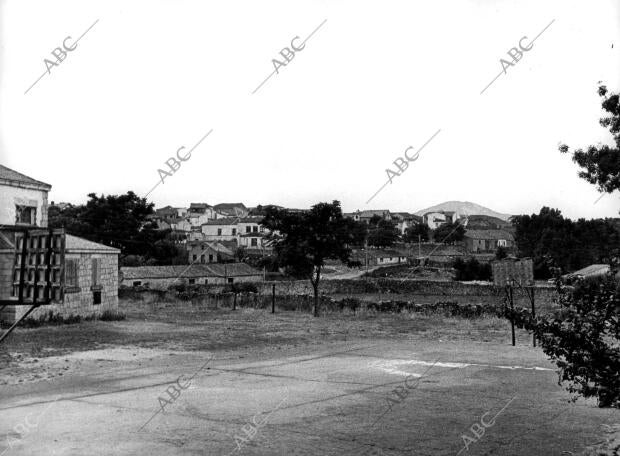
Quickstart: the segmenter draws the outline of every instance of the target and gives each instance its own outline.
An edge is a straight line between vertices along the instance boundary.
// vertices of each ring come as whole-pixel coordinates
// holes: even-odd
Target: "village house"
[[[210,205],[206,203],[190,203],[190,207],[188,209],[187,216],[191,216],[192,214],[196,215],[205,215],[208,219],[212,219],[216,218],[216,214],[214,208]]]
[[[239,218],[230,217],[221,219],[211,220],[201,225],[203,233],[206,241],[231,241],[237,239],[238,231],[237,225]]]
[[[39,307],[29,315],[35,319],[50,312],[64,317],[100,315],[105,310],[116,310],[118,306],[118,260],[119,250],[67,234],[64,238],[64,263],[60,269],[63,274],[61,281],[64,285],[59,294],[60,298],[57,302]],[[8,168],[0,164],[0,300],[18,300],[18,294],[14,279],[19,280],[19,268],[16,269],[16,235],[14,229],[22,227],[32,232],[48,227],[48,194],[51,189],[51,185],[36,180]],[[12,323],[20,318],[31,307],[27,305],[8,305],[0,310],[0,320]],[[46,266],[40,268],[27,265],[28,275],[38,276]],[[23,293],[26,298],[33,295],[35,288],[27,285]]]
[[[190,264],[197,263],[203,264],[208,263],[215,263],[230,262],[234,261],[234,247],[230,248],[226,246],[221,242],[215,241],[191,241],[186,244],[189,256],[188,259]]]
[[[407,229],[414,226],[422,223],[422,217],[412,214],[405,212],[397,212],[392,214],[392,220],[397,222],[396,224],[396,228],[402,236],[404,235]]]
[[[371,249],[355,250],[352,252],[351,259],[365,266],[384,266],[398,264],[407,263],[407,255],[394,249]]]
[[[499,246],[503,247],[507,249],[512,249],[514,246],[514,238],[512,234],[504,230],[466,230],[464,237],[464,241],[467,251],[473,253],[477,253],[492,252],[496,251]]]
[[[458,214],[453,211],[434,211],[423,214],[422,218],[424,223],[431,229],[436,229],[441,225],[445,223],[452,223],[456,222],[458,218]]]
[[[379,217],[384,220],[392,220],[392,216],[389,210],[366,210],[362,211],[359,215],[359,221],[366,223],[370,223],[370,220],[374,217]]]
[[[263,282],[263,273],[245,263],[225,263],[221,264],[213,263],[211,264],[202,264],[166,266],[121,267],[122,286],[134,287],[143,286],[153,289],[165,290],[175,284],[198,285],[220,285],[244,282]]]

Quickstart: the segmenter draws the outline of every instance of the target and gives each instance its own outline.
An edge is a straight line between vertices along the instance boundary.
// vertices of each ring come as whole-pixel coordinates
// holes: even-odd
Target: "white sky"
[[[573,218],[618,216],[620,197],[616,193],[593,204],[599,195],[593,186],[578,178],[576,165],[556,148],[563,141],[574,147],[610,141],[611,135],[597,124],[602,112],[596,90],[598,80],[618,91],[620,84],[620,4],[619,0],[581,1],[436,1],[172,1],[52,1],[0,0],[0,163],[54,186],[49,200],[83,202],[88,192],[145,194],[159,181],[158,168],[183,145],[186,152],[212,128],[212,132],[178,171],[149,195],[156,205],[186,206],[191,202],[243,202],[248,206],[271,203],[297,208],[338,198],[346,211],[371,208],[414,211],[447,200],[472,201],[504,213],[533,213],[546,204]],[[365,203],[386,180],[386,168],[410,146],[418,148],[440,128],[440,132],[402,176],[396,178],[369,205]],[[273,71],[272,59],[298,35],[302,40],[327,19],[293,60],[252,96],[251,92]],[[526,35],[531,40],[554,19],[553,24],[538,38],[533,48],[480,96],[480,92],[501,70],[500,59]],[[99,20],[61,64],[51,69],[26,95],[25,91],[46,69],[43,59],[69,35],[74,39]]]

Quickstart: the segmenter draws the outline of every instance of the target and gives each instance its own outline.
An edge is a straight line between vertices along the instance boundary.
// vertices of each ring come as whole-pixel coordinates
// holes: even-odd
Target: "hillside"
[[[480,215],[484,215],[498,218],[502,220],[507,220],[511,215],[497,212],[483,206],[471,202],[453,201],[449,201],[423,209],[414,213],[417,215],[422,215],[425,213],[433,211],[452,211],[457,212],[459,216]]]

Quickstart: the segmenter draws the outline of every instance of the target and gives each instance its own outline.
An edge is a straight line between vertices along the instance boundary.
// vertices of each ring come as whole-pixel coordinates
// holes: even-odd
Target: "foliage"
[[[546,257],[550,258],[565,272],[579,269],[594,263],[607,262],[610,251],[620,246],[620,233],[613,219],[600,219],[590,220],[580,219],[575,222],[564,218],[559,210],[543,207],[538,214],[516,216],[513,220],[515,228],[515,239],[519,257],[533,257],[534,265],[534,278],[539,279],[547,279],[551,277],[551,273],[547,265]]]
[[[242,293],[257,293],[258,291],[256,284],[247,282],[239,282],[237,283],[229,284],[224,287],[223,292]]]
[[[500,260],[505,259],[508,255],[506,248],[502,246],[498,246],[495,255],[496,260]]]
[[[540,342],[542,349],[560,368],[559,383],[566,382],[568,391],[586,397],[596,397],[600,407],[613,407],[620,408],[620,287],[612,267],[612,272],[602,278],[582,280],[574,287],[566,287],[560,277],[557,269],[556,285],[559,295],[560,310],[556,314],[533,317],[527,309],[506,310],[507,318],[513,318],[517,326],[531,330]]]
[[[482,263],[473,257],[465,261],[461,258],[457,258],[453,264],[453,268],[457,271],[453,280],[462,281],[482,280],[487,281],[491,280],[492,274],[492,269],[490,263]]]
[[[98,320],[105,321],[120,321],[125,320],[126,316],[124,313],[112,310],[105,310],[101,315]]]
[[[618,93],[609,93],[605,85],[601,85],[598,89],[598,94],[602,99],[601,107],[608,114],[599,120],[600,125],[609,130],[613,138],[614,146],[604,145],[589,145],[586,150],[580,149],[573,152],[572,159],[582,170],[578,173],[579,177],[598,187],[599,191],[610,193],[620,188],[620,98]],[[563,143],[559,148],[562,153],[568,153],[569,147]]]
[[[343,217],[339,201],[334,201],[330,203],[319,203],[315,205],[307,212],[295,213],[272,207],[266,209],[263,225],[272,232],[279,263],[287,267],[292,275],[309,279],[313,287],[315,300],[314,315],[319,316],[319,305],[318,292],[322,269],[327,259],[336,259],[348,264],[350,258],[351,250],[350,246],[360,241],[356,237],[356,230],[351,229],[357,222]]]
[[[373,224],[373,220],[378,216],[374,215],[369,224],[370,226],[368,230],[368,245],[376,247],[390,247],[398,240],[399,236],[398,230],[396,228],[394,223],[390,221],[381,219],[376,220],[376,224]]]
[[[464,237],[465,232],[465,228],[457,221],[442,224],[434,230],[433,236],[434,240],[445,244],[451,244],[462,241]]]
[[[429,240],[429,228],[427,224],[423,223],[418,223],[411,226],[406,229],[403,238],[404,242],[419,242],[417,241],[425,242]]]
[[[158,230],[156,223],[148,221],[148,216],[153,214],[153,203],[148,203],[146,199],[139,197],[129,190],[126,194],[101,196],[91,193],[85,205],[69,206],[62,210],[56,206],[49,206],[49,227],[54,228],[64,228],[69,233],[89,240],[120,249],[122,265],[125,256],[130,256],[129,264],[134,265],[139,262],[146,265],[187,264],[187,254],[180,245],[171,230]]]

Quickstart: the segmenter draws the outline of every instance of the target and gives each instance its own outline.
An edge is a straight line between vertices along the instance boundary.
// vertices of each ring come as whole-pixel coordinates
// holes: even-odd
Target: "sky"
[[[412,212],[449,200],[471,201],[505,214],[537,213],[542,206],[556,207],[568,218],[618,217],[620,194],[605,195],[599,202],[597,189],[577,176],[578,169],[569,155],[559,153],[558,144],[567,143],[572,149],[611,141],[611,134],[597,123],[602,114],[597,89],[600,80],[615,92],[620,89],[620,1],[438,0],[418,1],[198,1],[180,0],[68,1],[0,0],[0,164],[52,185],[50,201],[85,202],[89,193],[118,194],[131,190],[160,206],[188,206],[190,202],[244,202],[248,207],[266,203],[301,208],[323,201],[340,200],[345,211],[385,208]],[[400,175],[388,174],[408,150],[409,157],[417,156]],[[71,49],[60,63],[51,51],[64,44]],[[507,52],[521,44],[527,48],[537,38],[516,62]],[[172,170],[165,162],[178,153],[184,160]],[[281,49],[304,48],[292,54]]]

